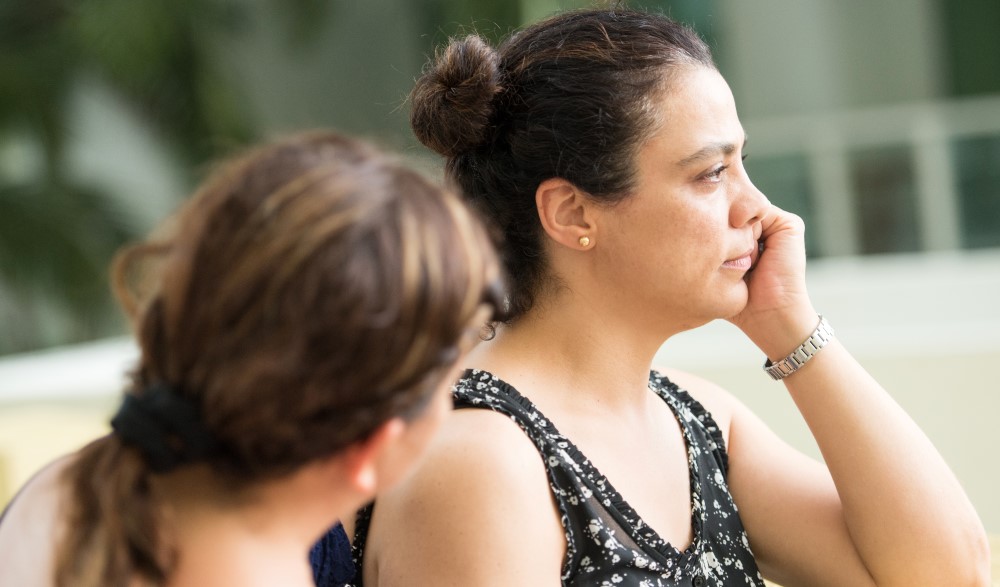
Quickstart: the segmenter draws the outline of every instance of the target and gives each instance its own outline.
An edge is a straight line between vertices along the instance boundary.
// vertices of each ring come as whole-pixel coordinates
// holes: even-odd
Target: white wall
[[[719,54],[743,115],[747,117],[787,115],[847,109],[871,105],[932,99],[942,95],[941,64],[942,42],[938,33],[935,0],[909,0],[904,3],[881,3],[862,0],[845,0],[838,2],[803,2],[795,0],[758,0],[754,2],[727,2],[718,13],[719,36],[722,41]]]

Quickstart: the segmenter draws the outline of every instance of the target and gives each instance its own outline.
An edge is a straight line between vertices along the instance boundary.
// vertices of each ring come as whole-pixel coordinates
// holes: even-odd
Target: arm
[[[983,526],[957,480],[927,437],[836,339],[783,382],[814,435],[827,466],[812,463],[783,444],[744,408],[735,410],[731,426],[732,488],[764,567],[791,584],[928,585],[988,585],[989,550]],[[816,326],[817,315],[805,291],[803,229],[800,219],[775,208],[762,224],[766,249],[749,281],[750,300],[745,311],[732,319],[768,357],[777,361],[801,343]]]
[[[919,585],[923,584],[988,585],[989,553],[981,523],[956,479],[928,439],[891,398],[835,340],[799,372],[787,379],[786,385],[816,439],[828,468],[829,482],[814,472],[798,481],[808,499],[819,498],[814,509],[822,512],[828,540],[835,540],[844,559],[852,558],[846,547],[852,545],[875,585]],[[746,417],[733,427],[734,443],[739,439],[742,448],[764,434]],[[780,472],[787,479],[798,472],[788,462]]]
[[[684,372],[665,370],[673,380],[689,391],[711,414],[723,433],[730,457],[728,484],[740,511],[740,516],[749,537],[758,566],[765,577],[787,587],[802,585],[816,586],[873,585],[873,580],[859,557],[844,523],[839,496],[828,471],[824,465],[794,449],[776,435],[740,401],[713,383]]]
[[[52,585],[54,576],[55,550],[58,540],[60,489],[60,477],[70,458],[64,457],[40,470],[15,497],[5,514],[0,525],[0,585]]]
[[[414,475],[377,500],[365,554],[364,583],[379,586],[454,586],[559,585],[565,540],[540,457],[528,438],[508,418],[483,410],[460,410],[451,415]]]

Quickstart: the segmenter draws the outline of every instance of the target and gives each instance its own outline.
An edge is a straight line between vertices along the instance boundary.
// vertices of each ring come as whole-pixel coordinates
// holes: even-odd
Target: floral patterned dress
[[[511,386],[486,371],[468,370],[453,390],[456,409],[489,409],[510,417],[534,443],[544,463],[566,537],[567,549],[561,575],[563,586],[638,587],[723,587],[764,585],[726,481],[727,455],[720,430],[701,404],[662,375],[652,371],[648,387],[667,403],[681,426],[688,454],[691,491],[693,542],[683,551],[678,550],[650,528],[583,454],[534,405]],[[360,514],[354,555],[359,570],[371,509]]]

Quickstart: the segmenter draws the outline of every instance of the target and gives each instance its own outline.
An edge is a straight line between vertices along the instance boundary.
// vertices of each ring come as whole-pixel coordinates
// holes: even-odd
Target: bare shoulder
[[[365,583],[375,585],[449,585],[554,584],[558,581],[565,544],[559,518],[551,496],[544,465],[532,442],[514,422],[502,414],[480,409],[461,409],[451,415],[414,474],[376,501],[366,552]]]
[[[431,457],[435,456],[447,466],[450,458],[466,459],[471,453],[479,457],[485,453],[498,465],[511,465],[519,463],[525,456],[533,455],[540,464],[540,458],[533,444],[524,431],[510,418],[503,414],[487,409],[465,408],[452,412],[436,442],[431,445]],[[472,463],[462,462],[467,465]]]
[[[489,516],[496,508],[483,508],[482,504],[490,503],[501,506],[523,504],[528,507],[539,502],[548,504],[547,476],[540,456],[532,442],[516,423],[502,414],[480,409],[463,409],[453,412],[414,473],[379,500],[379,509],[386,511],[397,504],[404,506],[409,503],[419,502],[422,510],[439,519],[451,517],[459,510],[475,510],[477,519]]]
[[[666,367],[656,366],[656,370],[666,376],[681,388],[688,392],[691,396],[705,407],[722,431],[724,437],[728,443],[733,420],[749,410],[746,406],[725,389],[715,383],[688,372]]]
[[[49,464],[29,480],[12,501],[0,525],[0,585],[51,585],[54,568],[54,549],[58,539],[61,501],[63,493],[62,473],[73,460],[71,455]]]
[[[425,495],[432,503],[447,502],[441,497],[448,496],[448,504],[467,496],[516,501],[510,497],[513,493],[526,492],[530,494],[541,487],[543,498],[547,494],[546,473],[540,456],[532,442],[516,423],[505,415],[482,409],[461,409],[452,413],[431,445],[424,459],[413,475],[380,501],[384,503],[408,495]]]

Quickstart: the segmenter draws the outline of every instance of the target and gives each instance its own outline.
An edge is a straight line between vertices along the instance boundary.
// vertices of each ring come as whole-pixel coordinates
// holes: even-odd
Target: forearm
[[[838,490],[847,527],[862,559],[879,585],[955,584],[986,584],[989,564],[988,548],[982,525],[958,481],[927,437],[880,385],[872,378],[835,338],[799,371],[783,381],[815,437]]]

